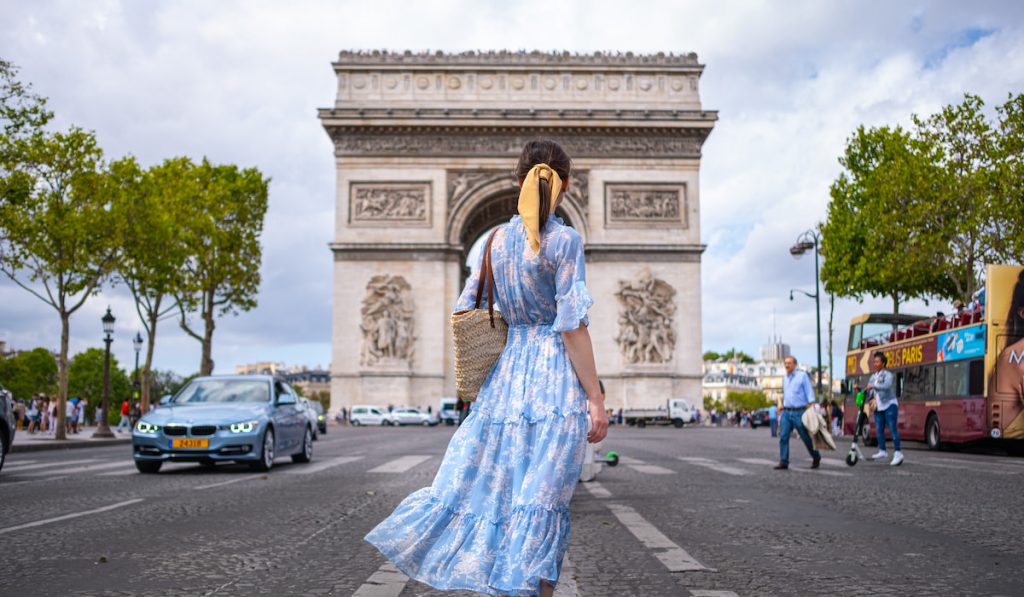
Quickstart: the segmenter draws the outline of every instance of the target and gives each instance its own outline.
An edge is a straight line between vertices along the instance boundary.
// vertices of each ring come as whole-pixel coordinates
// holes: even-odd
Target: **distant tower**
[[[761,347],[761,357],[763,361],[770,362],[781,362],[787,357],[791,355],[790,346],[782,342],[776,331],[775,318],[775,313],[773,309],[772,320],[772,333],[767,344]]]

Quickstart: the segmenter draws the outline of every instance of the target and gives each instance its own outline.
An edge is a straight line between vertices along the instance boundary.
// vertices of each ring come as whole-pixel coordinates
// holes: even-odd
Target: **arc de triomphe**
[[[560,142],[574,160],[572,190],[560,205],[560,215],[582,235],[586,249],[588,286],[595,299],[589,323],[600,376],[605,382],[609,407],[655,406],[670,397],[685,397],[697,406],[701,396],[701,323],[699,203],[699,169],[702,146],[718,115],[701,109],[698,83],[703,67],[694,55],[573,54],[532,52],[406,53],[345,51],[333,65],[338,80],[335,106],[319,110],[319,117],[334,145],[337,180],[333,299],[332,410],[357,404],[434,406],[442,396],[455,395],[449,315],[467,274],[466,255],[476,239],[514,214],[518,193],[511,171],[526,140],[546,137]]]

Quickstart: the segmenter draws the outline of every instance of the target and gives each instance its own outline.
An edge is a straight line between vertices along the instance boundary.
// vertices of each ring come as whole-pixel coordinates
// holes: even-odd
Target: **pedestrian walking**
[[[898,429],[898,403],[894,390],[894,375],[886,369],[888,360],[887,356],[880,351],[875,353],[872,358],[872,365],[874,372],[871,376],[865,390],[872,393],[875,404],[875,414],[874,414],[879,451],[872,456],[872,460],[879,460],[886,459],[888,455],[886,448],[885,429],[888,428],[892,435],[894,451],[890,466],[899,466],[904,461],[904,457],[900,449],[901,445]]]
[[[86,421],[86,401],[80,398],[77,405],[78,409],[77,416],[77,430],[84,430],[85,425]]]
[[[118,433],[124,426],[130,434],[132,428],[129,416],[130,407],[128,401],[124,400],[121,405],[120,418],[116,430]]]
[[[48,412],[49,414],[48,429],[48,433],[55,436],[58,423],[58,411],[59,403],[56,397],[52,397],[49,402]]]
[[[839,401],[832,401],[831,412],[833,431],[833,437],[841,437],[843,434],[843,425],[844,411]]]
[[[552,595],[569,541],[569,504],[579,479],[587,440],[594,443],[604,438],[608,427],[589,334],[587,312],[593,301],[585,285],[584,253],[580,235],[553,215],[569,182],[571,162],[560,146],[553,141],[531,141],[526,145],[516,170],[521,190],[517,214],[490,237],[490,254],[499,266],[493,269],[494,300],[508,325],[507,345],[481,388],[472,410],[452,439],[432,485],[411,494],[365,538],[408,576],[442,590],[465,589],[493,595]],[[475,308],[481,271],[473,272],[455,306],[456,311]],[[588,434],[588,412],[592,427]]]
[[[779,412],[776,404],[773,404],[768,407],[768,412],[770,432],[771,437],[774,438],[778,436],[778,414]]]
[[[789,444],[791,432],[795,429],[812,458],[811,469],[820,467],[821,453],[814,449],[811,438],[801,419],[803,412],[809,407],[813,407],[816,399],[808,375],[804,371],[797,369],[797,361],[795,357],[789,355],[784,362],[786,373],[783,379],[782,415],[781,415],[779,440],[780,446],[780,461],[774,468],[778,470],[789,469]]]

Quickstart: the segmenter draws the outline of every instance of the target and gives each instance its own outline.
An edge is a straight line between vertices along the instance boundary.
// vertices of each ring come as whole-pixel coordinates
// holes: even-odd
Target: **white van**
[[[449,426],[457,424],[459,420],[459,412],[456,410],[457,398],[446,397],[445,398],[441,398],[438,413],[439,413],[439,421]]]
[[[369,405],[353,405],[350,411],[349,420],[350,424],[354,426],[369,425],[381,426],[386,424],[386,414],[385,409],[377,406]]]

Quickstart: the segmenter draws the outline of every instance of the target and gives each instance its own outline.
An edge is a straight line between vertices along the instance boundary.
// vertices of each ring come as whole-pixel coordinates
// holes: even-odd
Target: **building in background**
[[[286,368],[285,363],[275,362],[259,362],[259,363],[239,365],[235,367],[235,375],[277,375],[285,372]]]
[[[748,378],[756,381],[756,389],[761,389],[771,401],[781,400],[783,380],[785,374],[784,359],[792,354],[789,345],[782,342],[780,338],[774,337],[771,342],[761,347],[762,360],[746,363],[737,358],[715,361],[705,361],[703,365],[704,378],[702,395],[707,396],[720,392],[727,387],[737,390],[748,390],[753,388],[739,386]],[[811,377],[813,385],[815,380],[812,367],[805,364],[798,364],[798,368],[808,373]],[[835,392],[839,386],[831,384],[828,374],[823,376],[823,385],[827,387],[832,386]],[[731,378],[731,382],[725,383],[724,378]]]
[[[752,376],[710,371],[703,376],[702,389],[703,397],[716,401],[724,403],[730,392],[751,391],[757,391],[762,390],[756,378]]]

